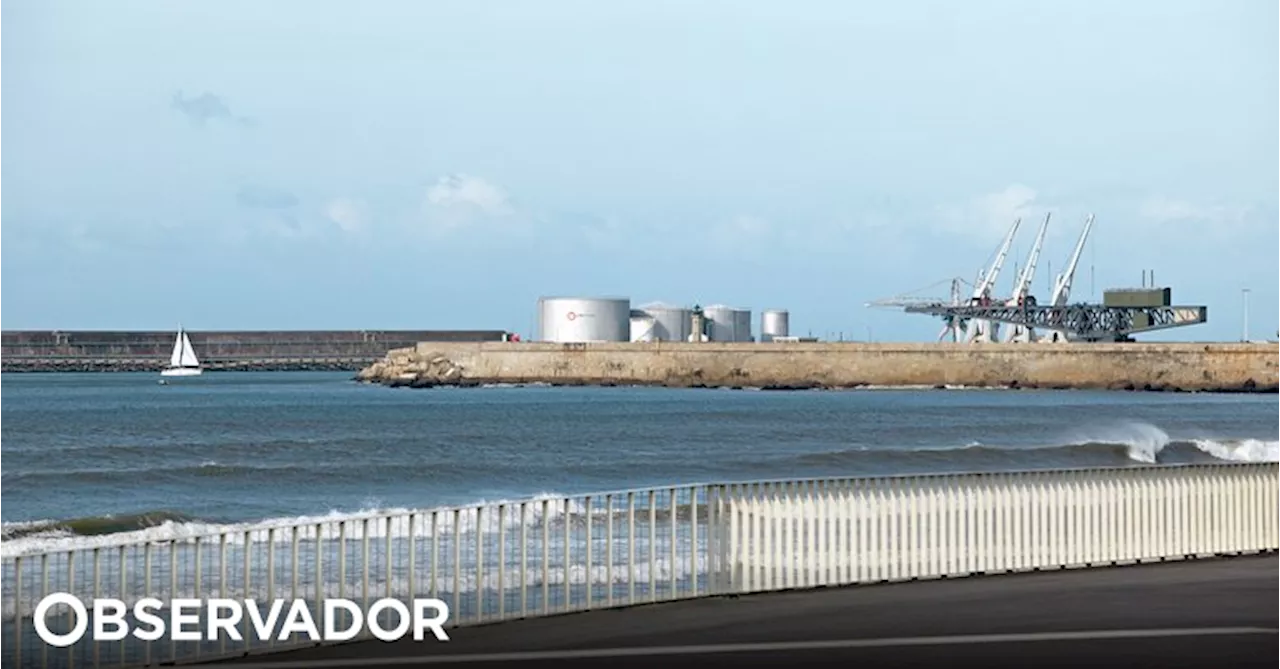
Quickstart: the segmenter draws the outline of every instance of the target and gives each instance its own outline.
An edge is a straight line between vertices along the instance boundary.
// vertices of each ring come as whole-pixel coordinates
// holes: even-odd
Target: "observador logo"
[[[386,597],[372,602],[366,610],[350,599],[332,598],[323,600],[323,631],[318,627],[308,601],[303,599],[275,599],[265,606],[252,599],[173,599],[168,608],[168,621],[157,613],[166,607],[159,599],[145,598],[137,600],[131,609],[120,599],[98,598],[92,601],[92,641],[120,641],[131,635],[147,642],[167,638],[176,641],[215,641],[221,638],[242,641],[243,621],[248,620],[258,641],[267,641],[273,638],[283,641],[296,634],[304,634],[313,641],[335,642],[353,639],[366,627],[373,637],[388,642],[400,640],[412,629],[414,641],[423,641],[429,629],[437,641],[449,641],[444,625],[450,613],[446,602],[433,598],[414,599],[410,604]],[[39,637],[50,646],[66,647],[81,641],[90,625],[89,609],[79,598],[61,591],[50,595],[40,601],[34,612],[34,627]],[[74,620],[70,632],[59,634],[49,628],[47,619],[52,609],[62,604],[71,610]],[[383,628],[384,617],[394,621],[394,628]]]

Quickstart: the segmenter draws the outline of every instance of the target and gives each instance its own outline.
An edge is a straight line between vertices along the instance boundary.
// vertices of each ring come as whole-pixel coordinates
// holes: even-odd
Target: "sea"
[[[343,372],[211,373],[161,384],[157,374],[10,374],[0,377],[0,489],[4,555],[32,554],[47,546],[65,549],[125,533],[156,540],[268,523],[333,520],[378,511],[409,510],[704,482],[1233,461],[1277,461],[1278,398],[1271,395],[968,389],[878,388],[832,391],[780,391],[522,386],[412,389],[360,384]]]

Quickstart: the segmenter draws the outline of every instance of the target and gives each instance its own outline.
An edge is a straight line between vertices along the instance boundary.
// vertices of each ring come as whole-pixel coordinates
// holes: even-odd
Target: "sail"
[[[195,353],[189,338],[185,331],[180,334],[181,344],[181,352],[178,366],[187,367],[199,367],[200,363]]]
[[[170,359],[170,367],[180,367],[183,363],[183,357],[185,333],[180,330],[175,341],[174,347]]]

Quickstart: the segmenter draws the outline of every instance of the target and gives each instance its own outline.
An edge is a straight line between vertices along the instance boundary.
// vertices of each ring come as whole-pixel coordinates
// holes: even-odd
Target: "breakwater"
[[[504,383],[541,383],[565,385],[643,385],[781,389],[848,388],[871,386],[933,386],[1243,392],[1277,392],[1280,349],[1276,344],[1214,343],[988,344],[831,343],[612,343],[590,344],[526,343],[421,343],[414,347],[392,350],[381,360],[360,371],[356,378],[367,382],[418,387]]]
[[[502,342],[509,336],[503,331],[437,331],[351,330],[347,331],[187,331],[194,348],[205,369],[233,371],[335,370],[355,371],[373,363],[394,349],[414,346],[420,342]],[[0,372],[17,372],[155,371],[167,366],[176,335],[173,331],[6,331],[0,337]]]

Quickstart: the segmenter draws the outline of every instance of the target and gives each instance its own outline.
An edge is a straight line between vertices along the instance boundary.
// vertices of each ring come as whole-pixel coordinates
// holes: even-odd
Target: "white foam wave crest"
[[[169,521],[137,530],[98,535],[78,535],[56,526],[56,521],[27,521],[2,524],[5,531],[49,525],[50,529],[3,541],[0,545],[0,558],[10,558],[38,553],[176,541],[191,542],[200,537],[216,537],[230,544],[244,543],[246,535],[252,543],[292,541],[292,527],[299,527],[299,539],[337,538],[340,534],[350,540],[362,540],[366,535],[370,538],[409,537],[429,538],[435,535],[452,536],[455,530],[462,535],[474,534],[477,524],[477,508],[484,508],[479,525],[482,534],[495,534],[502,528],[509,530],[521,526],[520,504],[524,503],[523,522],[527,525],[561,522],[566,518],[579,519],[587,517],[583,499],[547,492],[522,500],[483,500],[457,507],[441,507],[433,509],[385,508],[366,509],[354,512],[332,511],[328,514],[278,518],[242,523],[215,523],[200,521]],[[593,502],[590,516],[601,519],[608,512]],[[625,513],[615,498],[613,514]],[[670,517],[664,508],[657,509],[659,516]],[[501,505],[507,505],[501,514],[496,508]],[[545,518],[543,502],[547,501]],[[640,501],[637,496],[637,516]]]
[[[1165,431],[1151,424],[1138,422],[1131,422],[1116,426],[1091,428],[1077,433],[1071,443],[1093,443],[1114,444],[1126,447],[1127,455],[1133,461],[1148,464],[1156,464],[1159,453],[1173,440]]]
[[[1280,462],[1280,442],[1257,439],[1192,439],[1188,440],[1174,439],[1161,428],[1147,423],[1132,422],[1117,426],[1105,428],[1095,428],[1076,434],[1075,443],[1096,443],[1115,444],[1126,448],[1128,457],[1132,460],[1148,464],[1157,464],[1160,453],[1172,443],[1185,444],[1190,443],[1204,453],[1221,460],[1239,462]]]
[[[1280,441],[1266,441],[1255,439],[1247,439],[1235,441],[1219,441],[1203,439],[1197,439],[1192,441],[1200,450],[1218,459],[1239,462],[1280,462]]]

